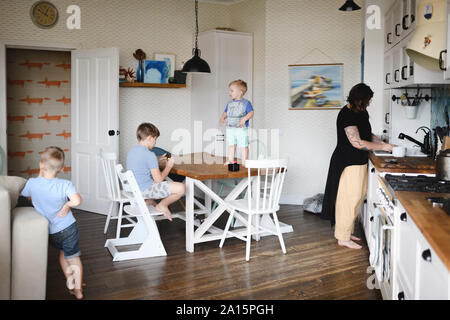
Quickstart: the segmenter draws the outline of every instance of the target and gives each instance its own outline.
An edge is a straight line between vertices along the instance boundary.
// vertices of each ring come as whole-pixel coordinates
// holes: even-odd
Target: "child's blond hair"
[[[235,80],[229,83],[229,88],[231,85],[235,85],[237,86],[242,90],[243,94],[245,94],[247,90],[247,83],[245,81],[238,79],[240,80]]]
[[[49,146],[51,147],[47,147],[41,155],[41,161],[43,165],[45,170],[50,173],[57,173],[63,168],[65,159],[64,151],[60,148],[55,146]]]
[[[157,127],[150,123],[141,123],[138,127],[136,133],[136,134],[138,141],[144,140],[145,139],[149,136],[151,136],[157,138],[160,136],[160,133]]]

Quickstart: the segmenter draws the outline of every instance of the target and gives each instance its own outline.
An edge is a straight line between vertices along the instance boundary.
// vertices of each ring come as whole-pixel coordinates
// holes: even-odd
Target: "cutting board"
[[[378,170],[382,172],[405,173],[418,173],[431,174],[435,173],[435,162],[432,158],[414,157],[378,157],[371,153],[370,155],[370,159],[374,165]],[[388,162],[386,161],[396,160],[397,163]]]

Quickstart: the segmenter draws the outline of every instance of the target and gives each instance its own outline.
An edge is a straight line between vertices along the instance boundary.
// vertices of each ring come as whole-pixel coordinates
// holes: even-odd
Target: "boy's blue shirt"
[[[138,144],[131,149],[128,153],[126,162],[127,170],[131,170],[133,173],[140,189],[143,191],[149,188],[154,182],[150,170],[153,169],[159,168],[158,160],[154,152],[143,146]]]
[[[252,103],[248,100],[244,98],[240,100],[232,100],[228,102],[224,112],[227,113],[227,117],[226,122],[227,127],[234,127],[239,128],[239,122],[241,118],[245,116],[253,110]],[[246,121],[246,127],[250,126],[249,125],[249,120]]]
[[[65,229],[71,225],[76,221],[71,211],[64,217],[58,217],[57,215],[72,195],[78,193],[75,187],[71,181],[59,178],[47,179],[43,177],[39,177],[37,178],[29,178],[22,192],[21,191],[22,196],[31,197],[32,202],[34,207],[37,212],[46,217],[49,222],[49,233],[52,234],[56,233]]]

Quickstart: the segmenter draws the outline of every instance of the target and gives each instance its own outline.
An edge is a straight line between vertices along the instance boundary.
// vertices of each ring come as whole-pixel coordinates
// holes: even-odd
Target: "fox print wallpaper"
[[[14,49],[7,49],[7,124],[8,146],[8,175],[21,176],[25,178],[38,177],[40,155],[47,146],[57,146],[65,151],[65,165],[59,177],[67,179],[71,178],[71,161],[70,157],[71,133],[70,126],[71,94],[70,84],[71,72],[71,57],[69,52]]]

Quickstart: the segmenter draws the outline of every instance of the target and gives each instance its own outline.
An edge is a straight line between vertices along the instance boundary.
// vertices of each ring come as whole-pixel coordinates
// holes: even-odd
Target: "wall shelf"
[[[150,87],[155,88],[186,88],[186,84],[166,83],[141,83],[135,82],[131,83],[125,82],[121,82],[123,83],[119,83],[119,87],[127,87],[142,88],[146,88]]]

